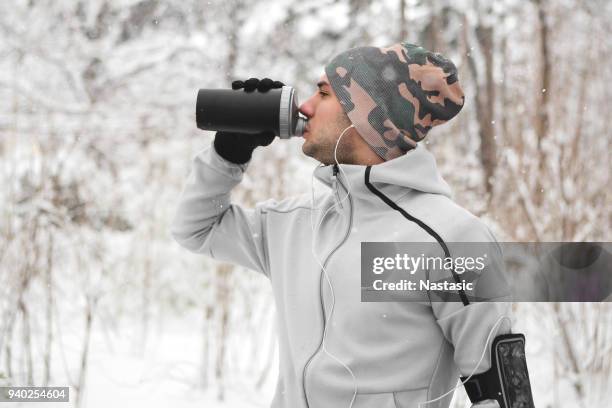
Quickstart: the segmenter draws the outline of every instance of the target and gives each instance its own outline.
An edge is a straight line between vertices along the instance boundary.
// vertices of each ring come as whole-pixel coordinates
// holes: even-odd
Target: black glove
[[[253,134],[249,134],[220,131],[216,133],[214,141],[214,147],[216,151],[220,156],[229,161],[236,164],[243,164],[249,161],[255,148],[271,144],[275,137],[274,132],[270,131]],[[246,92],[252,92],[257,89],[260,92],[266,92],[274,88],[280,88],[285,85],[279,81],[273,81],[267,77],[261,80],[255,78],[251,78],[243,82],[239,80],[232,82],[232,89],[237,90],[242,89]]]

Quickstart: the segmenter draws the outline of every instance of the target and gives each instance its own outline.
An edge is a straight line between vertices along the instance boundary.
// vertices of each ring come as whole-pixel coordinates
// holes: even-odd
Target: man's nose
[[[310,98],[301,104],[298,111],[308,118],[312,117],[314,113],[314,108]]]

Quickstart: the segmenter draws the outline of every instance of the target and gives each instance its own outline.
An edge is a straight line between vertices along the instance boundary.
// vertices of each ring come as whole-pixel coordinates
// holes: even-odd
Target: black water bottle
[[[200,89],[197,96],[196,113],[197,127],[204,130],[244,133],[257,133],[265,131],[271,131],[280,138],[285,139],[295,136],[302,136],[307,119],[299,114],[297,96],[294,87],[284,86],[264,92],[239,92],[227,89]]]

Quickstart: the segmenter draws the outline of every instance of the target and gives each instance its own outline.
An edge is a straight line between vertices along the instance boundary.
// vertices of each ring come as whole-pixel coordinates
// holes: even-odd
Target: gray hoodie
[[[321,224],[314,238],[314,251],[318,260],[312,254],[311,202],[309,194],[280,201],[269,200],[249,209],[230,203],[230,192],[241,180],[247,165],[236,165],[221,158],[212,147],[197,154],[172,224],[172,236],[185,248],[221,261],[231,262],[265,274],[271,281],[277,309],[280,362],[278,383],[271,407],[296,408],[366,408],[419,408],[418,403],[438,397],[455,387],[459,376],[486,371],[490,366],[488,338],[511,331],[505,320],[492,331],[501,316],[510,316],[510,304],[503,302],[464,303],[460,302],[361,302],[360,247],[363,241],[386,241],[437,242],[428,231],[385,202],[366,185],[366,175],[373,187],[414,219],[420,220],[447,242],[495,242],[493,235],[480,220],[451,200],[449,187],[439,174],[433,157],[422,145],[402,156],[372,167],[342,164],[340,173],[331,166],[319,166],[314,176],[331,189],[316,199],[312,217],[315,225]],[[451,393],[443,399],[420,406],[425,408],[450,406]],[[319,261],[325,268],[329,281],[324,277]],[[477,366],[484,351],[484,360]]]

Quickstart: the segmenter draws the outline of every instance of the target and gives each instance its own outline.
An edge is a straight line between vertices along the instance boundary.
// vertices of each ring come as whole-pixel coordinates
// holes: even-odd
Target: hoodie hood
[[[416,148],[397,158],[372,166],[370,182],[377,184],[379,188],[387,193],[392,197],[397,195],[393,191],[409,189],[425,193],[438,194],[451,198],[452,194],[450,188],[439,172],[434,157],[423,145],[419,144]],[[348,179],[347,186],[350,190],[351,194],[355,196],[366,195],[371,195],[364,182],[365,165],[340,164],[339,178],[343,182]],[[315,178],[332,188],[333,182],[333,164],[315,168]]]

